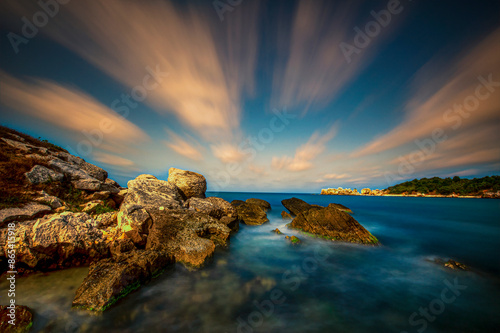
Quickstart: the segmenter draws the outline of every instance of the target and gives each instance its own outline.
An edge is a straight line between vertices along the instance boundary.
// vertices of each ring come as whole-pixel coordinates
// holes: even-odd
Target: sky
[[[97,0],[91,1],[45,0],[37,1],[9,0],[0,2],[0,124],[46,139],[107,170],[121,185],[145,172],[166,180],[170,166],[204,174],[210,191],[275,192],[318,192],[323,188],[384,188],[410,179],[438,176],[480,177],[500,173],[500,1],[359,1],[273,0],[169,1]]]

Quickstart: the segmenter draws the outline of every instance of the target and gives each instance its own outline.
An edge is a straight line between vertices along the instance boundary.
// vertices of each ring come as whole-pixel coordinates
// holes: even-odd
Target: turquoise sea
[[[190,271],[178,264],[159,278],[123,299],[103,314],[94,315],[78,310],[70,310],[74,292],[87,274],[87,268],[79,268],[21,278],[17,282],[17,303],[30,306],[35,312],[33,332],[335,332],[499,332],[500,322],[500,200],[481,199],[326,196],[304,194],[250,193],[218,193],[217,195],[229,201],[254,197],[270,201],[273,210],[268,215],[270,222],[260,226],[241,225],[240,231],[232,236],[229,248],[219,250],[203,270]],[[344,204],[353,210],[353,216],[383,243],[380,247],[363,246],[333,242],[306,236],[286,228],[280,214],[284,208],[279,201],[294,196],[313,204],[326,205],[332,202]],[[437,257],[445,259],[452,258],[475,268],[470,272],[449,270],[430,261]],[[303,242],[295,246],[272,231],[276,228],[289,235],[297,235]],[[5,304],[7,283],[0,281],[1,304]]]

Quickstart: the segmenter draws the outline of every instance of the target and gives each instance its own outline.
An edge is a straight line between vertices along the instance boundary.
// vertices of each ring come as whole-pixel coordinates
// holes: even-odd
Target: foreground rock
[[[340,210],[348,213],[352,213],[352,210],[349,208],[341,204],[335,203],[331,203],[327,206],[329,207],[333,207]]]
[[[194,172],[188,171],[183,170],[175,168],[170,168],[169,171],[168,182],[169,182],[175,185],[179,188],[179,191],[185,200],[186,200],[192,197],[205,198],[205,194],[207,187],[206,178],[202,175]]]
[[[375,245],[379,243],[377,239],[354,219],[352,216],[334,207],[327,207],[312,209],[299,213],[288,226],[295,229],[298,229],[304,232],[324,237],[332,240],[350,242],[354,243]]]
[[[242,222],[248,225],[261,225],[269,221],[267,217],[266,211],[259,205],[245,202],[241,204],[237,202],[235,207],[239,218]]]
[[[288,213],[289,212],[284,211],[282,211],[281,214],[282,219],[285,220],[290,220],[294,218]]]
[[[271,210],[271,206],[270,203],[264,200],[260,199],[252,198],[250,198],[246,200],[246,203],[255,204],[259,206],[265,211],[267,212],[267,211]]]
[[[193,197],[186,202],[188,208],[195,211],[205,213],[212,217],[213,217],[222,222],[232,230],[237,232],[239,229],[239,224],[238,215],[236,210],[230,203],[225,200],[221,198],[215,197],[211,197],[204,199]]]
[[[73,306],[95,311],[103,311],[112,305],[117,301],[153,278],[161,274],[162,270],[168,265],[174,262],[173,258],[167,254],[160,252],[139,250],[119,255],[113,258],[102,260],[90,266],[88,275],[76,292],[76,295],[73,301]]]
[[[293,198],[282,200],[281,202],[285,208],[287,208],[292,214],[296,216],[302,212],[306,211],[312,208],[323,208],[320,206],[316,205],[312,205],[300,199],[293,197]]]
[[[59,215],[52,215],[33,221],[18,223],[15,230],[16,248],[16,263],[23,264],[31,269],[40,270],[49,270],[86,264],[93,260],[109,256],[105,237],[102,230],[97,229],[95,221],[87,213],[77,213],[65,212]],[[7,244],[3,244],[5,253],[7,253]]]
[[[35,218],[41,215],[51,212],[52,208],[48,206],[37,203],[30,203],[20,208],[7,208],[0,211],[0,227],[6,223],[12,221],[23,221]]]
[[[33,316],[30,309],[26,306],[22,306],[16,305],[14,310],[15,315],[12,315],[12,310],[6,306],[2,305],[0,308],[0,332],[5,333],[24,333],[29,331],[32,325]]]
[[[152,226],[149,232],[146,246],[146,250],[165,252],[174,257],[176,261],[183,263],[189,267],[199,267],[203,265],[207,258],[211,257],[214,252],[217,245],[225,246],[229,238],[231,231],[228,227],[219,221],[205,214],[186,210],[167,210],[159,211],[150,212],[152,219]]]

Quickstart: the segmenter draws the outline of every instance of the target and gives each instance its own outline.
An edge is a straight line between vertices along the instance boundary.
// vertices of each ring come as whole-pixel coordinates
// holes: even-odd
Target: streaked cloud
[[[198,161],[198,162],[203,160],[203,156],[201,152],[202,148],[193,138],[189,137],[189,140],[194,143],[189,142],[178,135],[174,132],[167,129],[166,131],[169,137],[169,141],[164,141],[165,145],[177,153],[194,161]]]
[[[453,60],[447,59],[440,59],[440,61],[432,61],[416,75],[414,95],[407,103],[405,109],[406,115],[403,122],[387,133],[373,140],[352,154],[355,157],[379,153],[395,148],[421,138],[430,137],[435,129],[444,129],[448,136],[453,135],[462,130],[483,124],[500,120],[500,56],[500,29],[497,29],[469,51],[463,53]],[[461,112],[456,106],[463,106],[466,99],[476,95],[479,90],[479,95],[489,94],[487,98],[480,100],[477,108],[470,112],[463,107]],[[480,88],[484,80],[489,81],[490,77],[497,85],[488,87],[497,91],[490,91],[484,85]]]
[[[238,147],[233,144],[227,143],[216,145],[211,145],[211,149],[214,156],[219,159],[223,163],[239,163],[243,162],[246,156]]]
[[[294,172],[304,171],[314,167],[314,161],[320,154],[324,152],[327,143],[334,138],[338,130],[338,125],[336,122],[325,134],[321,135],[319,131],[314,132],[307,142],[297,148],[294,156],[273,157],[271,163],[272,167],[277,170],[281,170],[283,169]]]
[[[95,142],[94,148],[104,150],[108,147],[124,152],[129,152],[136,144],[150,140],[149,136],[139,127],[120,116],[112,110],[85,93],[76,89],[65,87],[49,81],[37,79],[21,80],[15,78],[4,72],[0,71],[0,79],[2,86],[0,93],[0,103],[29,118],[41,120],[58,128],[71,131],[71,139],[82,140],[92,136]]]
[[[135,170],[135,163],[132,161],[123,157],[111,154],[100,152],[98,152],[93,155],[93,159],[97,161],[98,162],[114,166],[130,168],[131,170]]]

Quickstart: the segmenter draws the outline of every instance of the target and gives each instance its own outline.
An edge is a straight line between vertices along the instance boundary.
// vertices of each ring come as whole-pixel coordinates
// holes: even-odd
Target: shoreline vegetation
[[[384,190],[365,188],[358,192],[357,189],[330,188],[321,190],[321,195],[351,195],[374,196],[416,197],[443,198],[489,198],[500,199],[500,176],[488,176],[480,178],[466,179],[456,176],[452,178],[443,178],[437,177],[416,179],[391,186]]]

